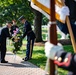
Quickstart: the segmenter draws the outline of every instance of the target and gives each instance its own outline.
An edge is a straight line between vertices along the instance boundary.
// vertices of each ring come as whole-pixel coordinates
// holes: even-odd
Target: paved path
[[[0,75],[44,75],[45,72],[43,72],[45,71],[36,66],[27,61],[24,61],[18,56],[13,55],[11,52],[7,52],[6,59],[7,61],[8,59],[9,63],[0,63]]]

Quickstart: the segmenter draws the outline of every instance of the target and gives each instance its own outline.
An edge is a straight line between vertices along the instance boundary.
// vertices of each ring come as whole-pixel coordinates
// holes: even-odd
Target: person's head
[[[13,23],[11,21],[7,21],[6,24],[8,28],[12,28],[11,27]]]
[[[25,23],[26,20],[24,16],[23,15],[18,19],[21,23]]]
[[[12,20],[13,25],[16,25],[16,20]]]

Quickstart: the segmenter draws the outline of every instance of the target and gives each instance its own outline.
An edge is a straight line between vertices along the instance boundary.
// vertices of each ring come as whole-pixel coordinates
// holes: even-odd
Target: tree
[[[35,23],[34,26],[35,28],[34,28],[35,30],[34,30],[36,35],[36,42],[42,42],[42,30],[41,30],[42,28],[41,28],[41,25],[42,25],[42,14],[39,12],[35,10],[34,10],[34,14],[32,12],[30,8],[30,6],[28,0],[2,0],[0,1],[0,25],[1,25],[6,22],[7,20],[12,20],[15,19],[18,20],[19,17],[22,15],[24,15],[28,21],[30,21],[32,25],[33,23],[34,16],[35,16],[35,21],[34,20]],[[19,23],[18,25],[20,25]],[[34,15],[35,14],[35,15]]]
[[[41,29],[42,23],[42,14],[39,12],[35,10],[33,10],[33,11],[35,15],[35,17],[34,21],[35,19],[34,24],[34,29],[36,36],[36,42],[42,42],[43,41],[42,38],[42,27]]]
[[[18,20],[18,18],[22,15],[24,15],[27,19],[28,20],[32,23],[33,18],[33,14],[31,10],[30,9],[28,0],[1,0],[0,3],[0,24],[3,24],[6,20],[10,20],[14,19]],[[28,18],[28,16],[29,16],[29,17]]]

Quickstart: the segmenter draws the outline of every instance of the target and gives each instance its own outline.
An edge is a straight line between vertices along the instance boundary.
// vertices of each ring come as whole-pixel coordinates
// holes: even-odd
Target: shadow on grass
[[[39,67],[42,65],[43,66],[45,66],[46,60],[45,54],[43,50],[34,50],[32,55],[32,59],[30,60],[29,61]],[[19,55],[23,55],[23,58],[26,53],[25,50],[21,50],[16,53]]]

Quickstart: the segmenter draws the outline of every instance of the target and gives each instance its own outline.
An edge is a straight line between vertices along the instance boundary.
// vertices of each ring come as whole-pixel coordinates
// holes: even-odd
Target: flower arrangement
[[[20,50],[20,49],[22,45],[22,33],[19,28],[16,28],[16,30],[13,30],[14,35],[13,33],[12,35],[12,39],[14,47],[13,53],[15,53]]]

